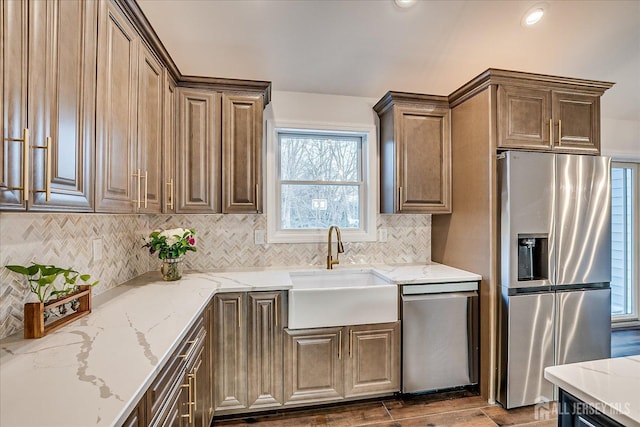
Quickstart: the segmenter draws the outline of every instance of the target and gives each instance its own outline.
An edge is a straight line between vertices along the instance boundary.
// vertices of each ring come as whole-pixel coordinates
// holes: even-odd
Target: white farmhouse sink
[[[397,286],[391,283],[369,271],[346,271],[327,270],[310,272],[289,273],[293,286],[289,291],[289,329],[311,328],[350,325],[394,322],[398,320],[398,293]]]

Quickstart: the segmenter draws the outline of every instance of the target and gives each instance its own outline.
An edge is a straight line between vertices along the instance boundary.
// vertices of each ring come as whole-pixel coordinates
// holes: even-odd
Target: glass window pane
[[[612,292],[612,315],[628,315],[634,313],[633,272],[632,258],[633,250],[633,202],[633,168],[619,168],[613,167],[612,172],[612,254],[611,288]]]
[[[332,225],[337,225],[341,228],[350,229],[356,229],[360,227],[360,185],[313,185],[283,184],[281,188],[281,226],[282,230],[291,229],[325,229]]]
[[[326,135],[312,135],[279,133],[280,145],[280,180],[313,181],[340,181],[357,182],[361,180],[360,163],[360,148],[362,141],[361,137]]]

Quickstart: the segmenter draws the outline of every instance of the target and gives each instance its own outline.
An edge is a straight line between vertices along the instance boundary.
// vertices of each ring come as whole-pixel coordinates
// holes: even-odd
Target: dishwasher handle
[[[463,298],[471,298],[479,296],[476,291],[468,291],[466,292],[453,292],[430,294],[402,295],[402,301],[405,302],[413,301],[434,300],[440,299]]]

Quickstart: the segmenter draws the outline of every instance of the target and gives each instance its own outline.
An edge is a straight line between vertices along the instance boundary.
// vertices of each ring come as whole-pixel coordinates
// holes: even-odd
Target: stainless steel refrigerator
[[[543,369],[549,366],[610,357],[610,278],[611,272],[610,159],[605,157],[509,151],[499,161],[501,209],[500,216],[500,261],[502,296],[500,320],[500,336],[498,400],[507,409],[555,399],[553,385],[543,378]]]

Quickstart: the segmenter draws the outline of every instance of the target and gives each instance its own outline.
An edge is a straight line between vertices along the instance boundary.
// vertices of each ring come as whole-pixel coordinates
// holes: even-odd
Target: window
[[[631,163],[621,163],[613,162],[612,167],[612,270],[611,278],[612,300],[612,317],[614,321],[638,320],[638,243],[638,165]]]
[[[292,128],[270,126],[271,138],[269,152],[273,159],[268,161],[268,196],[267,217],[269,242],[323,242],[327,240],[326,231],[332,225],[338,225],[342,231],[343,239],[353,241],[375,241],[375,201],[372,197],[375,192],[375,168],[370,167],[375,160],[375,138],[370,130],[316,129],[309,126]]]

